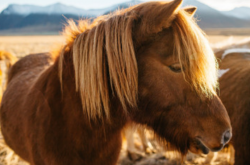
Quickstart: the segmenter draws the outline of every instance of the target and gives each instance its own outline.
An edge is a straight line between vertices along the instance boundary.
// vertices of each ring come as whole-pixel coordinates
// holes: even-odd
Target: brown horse
[[[249,158],[250,152],[250,89],[249,85],[250,81],[250,49],[242,48],[238,48],[236,49],[229,49],[220,51],[216,55],[221,59],[220,66],[220,74],[221,78],[219,79],[220,87],[220,97],[226,108],[231,119],[234,137],[232,138],[231,142],[234,147],[235,151],[235,165],[243,165],[250,164],[250,156]]]
[[[7,88],[4,94],[1,106],[1,119],[2,131],[7,144],[21,157],[33,165],[46,164],[58,165],[69,164],[116,164],[121,146],[121,130],[130,120],[140,124],[144,124],[153,129],[162,140],[170,142],[183,156],[190,150],[196,153],[206,153],[219,150],[231,139],[231,129],[230,120],[225,108],[216,94],[217,79],[216,62],[215,57],[203,33],[198,27],[192,18],[195,8],[180,9],[181,0],[168,2],[148,2],[119,11],[114,14],[99,17],[91,23],[87,21],[79,21],[78,26],[72,21],[66,29],[67,43],[58,53],[58,57],[52,58],[45,54],[27,56],[17,62],[11,69]]]

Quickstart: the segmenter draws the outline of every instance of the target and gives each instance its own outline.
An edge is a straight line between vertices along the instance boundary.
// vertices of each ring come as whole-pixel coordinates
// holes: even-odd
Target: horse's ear
[[[154,33],[157,33],[163,30],[163,28],[167,28],[171,26],[172,21],[174,20],[176,15],[179,10],[182,3],[182,0],[173,0],[175,1],[163,2],[148,2],[141,5],[140,5],[136,8],[135,9],[140,18],[139,25],[138,27],[137,25],[137,29],[139,33],[145,36],[146,35]]]
[[[178,11],[182,3],[182,0],[174,0],[174,1],[163,4],[156,8],[152,14],[154,15],[151,21],[157,30],[159,27],[162,31],[162,27],[163,28],[169,27],[175,17],[175,15]],[[149,11],[150,14],[153,11]],[[158,30],[157,32],[159,32]]]
[[[192,16],[194,16],[195,13],[197,9],[198,8],[194,6],[191,6],[183,8],[184,11],[188,13]]]

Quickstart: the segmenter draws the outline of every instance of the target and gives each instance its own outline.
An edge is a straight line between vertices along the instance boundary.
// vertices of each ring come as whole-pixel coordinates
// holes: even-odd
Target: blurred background
[[[121,0],[106,0],[105,2],[101,0],[94,0],[90,1],[84,0],[45,0],[41,1],[25,0],[0,0],[0,35],[32,35],[51,34],[55,35],[59,33],[66,22],[66,18],[70,18],[77,20],[80,18],[94,18],[100,15],[106,14],[116,10],[119,8],[126,8],[132,5],[144,2],[136,0],[131,1]],[[196,17],[201,28],[205,30],[208,34],[235,35],[246,35],[250,34],[250,1],[248,0],[184,0],[183,6],[192,5],[198,7]]]

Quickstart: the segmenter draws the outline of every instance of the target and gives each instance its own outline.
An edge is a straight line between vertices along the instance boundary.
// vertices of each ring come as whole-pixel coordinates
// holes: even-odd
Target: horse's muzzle
[[[217,152],[221,150],[230,140],[232,136],[232,134],[230,130],[225,131],[222,135],[221,141],[220,145],[212,148],[207,147],[204,143],[200,137],[195,138],[193,142],[194,142],[194,143],[197,148],[197,149],[201,150],[203,154],[208,154],[210,149],[213,152]]]

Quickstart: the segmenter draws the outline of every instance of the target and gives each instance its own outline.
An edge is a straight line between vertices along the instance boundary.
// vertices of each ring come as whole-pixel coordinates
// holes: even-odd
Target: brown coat
[[[220,69],[227,70],[227,72],[219,79],[220,89],[220,97],[227,110],[231,120],[233,131],[233,137],[231,141],[235,149],[235,165],[241,165],[250,164],[250,156],[249,158],[250,152],[250,53],[230,53],[223,58],[220,63]],[[217,53],[217,57],[221,57],[224,52],[224,50]]]

